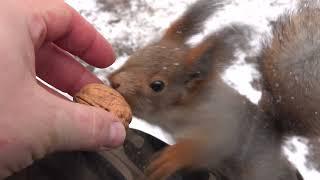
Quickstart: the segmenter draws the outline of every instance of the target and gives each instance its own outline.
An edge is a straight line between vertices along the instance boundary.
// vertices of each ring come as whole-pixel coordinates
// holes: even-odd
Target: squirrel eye
[[[162,81],[156,80],[158,81],[155,81],[150,84],[150,88],[155,92],[161,92],[164,88],[165,87],[165,83]]]

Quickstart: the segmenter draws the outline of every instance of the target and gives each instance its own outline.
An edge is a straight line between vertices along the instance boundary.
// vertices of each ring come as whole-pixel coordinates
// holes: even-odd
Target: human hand
[[[78,56],[90,64],[99,67],[105,67],[113,63],[114,57],[111,46],[78,13],[61,0],[2,0],[0,8],[0,37],[1,41],[0,48],[0,101],[0,179],[8,176],[30,165],[33,161],[53,152],[71,150],[94,150],[102,147],[111,148],[122,144],[125,136],[125,131],[123,125],[109,113],[99,109],[71,102],[63,98],[36,80],[37,76],[62,91],[74,95],[83,85],[100,81],[70,56],[67,52]]]

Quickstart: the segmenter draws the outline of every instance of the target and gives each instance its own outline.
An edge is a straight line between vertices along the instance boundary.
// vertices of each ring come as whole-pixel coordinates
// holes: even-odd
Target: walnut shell
[[[93,83],[94,84],[89,84],[83,87],[79,92],[75,94],[74,99],[75,102],[102,108],[109,112],[110,112],[117,116],[122,122],[127,129],[132,119],[132,112],[130,107],[123,97],[122,96],[122,95],[115,90],[103,84],[99,84]]]

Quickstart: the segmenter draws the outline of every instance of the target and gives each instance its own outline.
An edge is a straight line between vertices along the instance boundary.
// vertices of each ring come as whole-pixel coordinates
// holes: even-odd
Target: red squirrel
[[[252,103],[222,81],[221,74],[226,68],[232,64],[237,49],[246,50],[249,46],[250,27],[236,24],[222,29],[210,35],[202,42],[193,48],[186,43],[191,36],[201,32],[204,21],[212,14],[223,6],[224,0],[199,0],[194,4],[176,21],[172,24],[161,39],[135,52],[121,68],[109,76],[110,84],[123,95],[131,106],[135,116],[161,126],[174,135],[177,140],[176,144],[165,149],[158,157],[154,159],[146,170],[148,179],[165,179],[181,169],[189,169],[206,168],[214,172],[220,173],[228,179],[247,180],[289,180],[301,179],[298,172],[294,169],[282,154],[281,147],[284,137],[281,129],[273,119],[273,115],[264,109]]]

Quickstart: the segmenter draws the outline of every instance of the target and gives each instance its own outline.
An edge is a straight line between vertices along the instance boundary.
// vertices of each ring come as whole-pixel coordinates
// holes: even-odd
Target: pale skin
[[[125,136],[124,126],[111,114],[100,109],[74,103],[58,95],[36,80],[37,76],[63,92],[73,95],[86,84],[101,81],[77,62],[67,52],[79,56],[88,63],[97,67],[104,68],[113,63],[115,58],[110,44],[87,22],[74,10],[62,0],[2,0],[0,8],[0,58],[0,180],[15,173],[30,165],[34,160],[39,159],[52,152],[76,150],[94,150],[114,148],[122,144]]]

